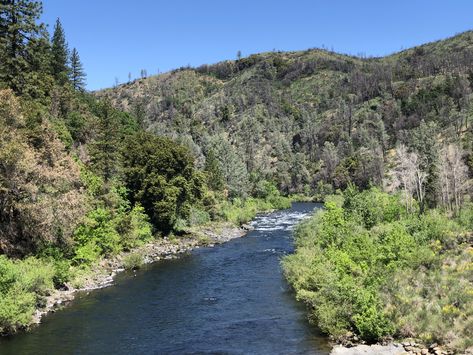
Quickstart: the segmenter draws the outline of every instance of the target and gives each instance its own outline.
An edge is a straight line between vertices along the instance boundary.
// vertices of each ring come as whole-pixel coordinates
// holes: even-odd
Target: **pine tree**
[[[65,33],[59,18],[58,18],[55,25],[54,30],[52,41],[52,66],[53,74],[56,79],[60,84],[64,84],[67,80],[70,70],[68,66],[68,62],[69,52],[67,43],[65,37]]]
[[[1,81],[18,93],[22,91],[25,83],[25,75],[31,70],[28,60],[28,43],[44,30],[44,26],[36,23],[42,12],[42,6],[39,1],[25,0],[0,0],[0,81]]]
[[[83,68],[82,64],[80,60],[79,54],[76,48],[73,48],[70,61],[71,65],[70,78],[73,85],[74,89],[81,91],[84,91],[85,87],[85,79],[86,75],[83,69]]]
[[[206,172],[207,176],[207,183],[210,188],[215,191],[219,191],[223,190],[225,183],[224,178],[220,164],[216,157],[215,150],[211,148],[207,153],[204,171]]]
[[[238,196],[246,196],[248,189],[248,173],[244,162],[229,141],[223,136],[218,135],[212,138],[212,148],[219,163],[220,172],[223,176],[225,187],[228,191],[231,197]]]
[[[96,141],[91,145],[91,163],[95,171],[103,177],[105,182],[108,183],[112,178],[116,176],[121,168],[119,161],[120,155],[119,150],[117,149],[120,139],[119,125],[118,118],[109,101],[107,101],[100,105],[98,116],[99,117],[97,137]]]
[[[52,77],[51,60],[51,47],[49,35],[45,30],[40,36],[29,41],[27,51],[28,55],[27,60],[29,64],[29,72],[25,74],[25,83],[22,90],[22,94],[37,99],[42,99],[45,104],[49,95],[54,85],[54,78]]]

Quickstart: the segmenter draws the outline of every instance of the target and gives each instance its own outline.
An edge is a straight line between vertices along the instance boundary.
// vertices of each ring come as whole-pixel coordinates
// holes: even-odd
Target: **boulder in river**
[[[360,345],[353,347],[348,348],[340,345],[334,347],[331,352],[331,355],[379,355],[394,355],[407,354],[402,346],[397,346],[394,344],[389,345]]]

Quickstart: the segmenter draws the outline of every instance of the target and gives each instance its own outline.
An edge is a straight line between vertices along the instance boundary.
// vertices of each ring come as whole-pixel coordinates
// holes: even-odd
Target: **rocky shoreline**
[[[63,308],[75,298],[77,294],[112,286],[114,279],[117,274],[126,270],[124,261],[129,254],[137,254],[141,256],[144,264],[150,264],[162,260],[176,259],[184,254],[200,247],[212,247],[246,235],[252,228],[250,224],[237,227],[228,223],[216,226],[212,225],[194,230],[187,237],[171,239],[167,238],[159,239],[128,252],[124,252],[111,258],[102,260],[93,270],[82,287],[75,288],[69,285],[64,290],[54,290],[46,299],[44,307],[37,309],[31,325],[39,325],[43,316]],[[400,343],[379,344],[369,345],[364,344],[334,345],[330,355],[376,355],[425,354],[445,355],[453,353],[440,347],[436,344],[426,347],[413,341],[408,341]]]
[[[252,228],[250,225],[245,225],[240,228],[228,223],[217,225],[212,225],[208,227],[204,227],[191,231],[187,237],[169,239],[169,238],[158,239],[152,242],[128,252],[124,252],[111,258],[101,260],[98,264],[94,266],[90,275],[86,278],[83,286],[76,288],[70,285],[66,285],[63,290],[54,290],[50,295],[46,297],[43,307],[37,309],[33,317],[32,325],[40,324],[42,317],[57,310],[62,308],[74,299],[79,292],[85,292],[95,290],[113,285],[114,277],[119,273],[125,271],[125,258],[131,254],[137,254],[141,256],[144,264],[149,264],[160,260],[175,259],[181,255],[202,246],[210,247],[227,242],[233,239],[245,236]]]
[[[441,348],[438,344],[434,343],[427,347],[413,341],[408,341],[400,343],[392,343],[385,345],[376,344],[370,345],[361,344],[350,347],[339,345],[334,346],[330,354],[333,355],[373,355],[377,354],[384,355],[402,355],[407,354],[426,355],[430,354],[441,355],[454,354],[451,351]]]

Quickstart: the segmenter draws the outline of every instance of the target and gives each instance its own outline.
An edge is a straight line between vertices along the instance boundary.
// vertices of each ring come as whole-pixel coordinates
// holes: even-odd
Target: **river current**
[[[123,273],[117,276],[113,286],[81,295],[64,309],[43,318],[43,323],[29,332],[0,340],[0,355],[45,354],[328,354],[330,350],[327,339],[308,323],[304,306],[295,301],[294,296],[281,271],[280,261],[283,256],[293,251],[292,228],[301,220],[308,217],[319,205],[307,203],[294,203],[291,209],[259,216],[251,223],[255,229],[246,236],[212,248],[200,248],[176,260],[166,260],[148,266],[137,272]]]

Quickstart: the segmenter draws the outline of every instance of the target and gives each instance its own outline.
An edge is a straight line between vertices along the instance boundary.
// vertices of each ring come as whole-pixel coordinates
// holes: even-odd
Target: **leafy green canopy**
[[[427,343],[438,342],[461,352],[471,344],[470,340],[473,303],[471,280],[471,268],[473,256],[468,246],[471,230],[471,207],[465,206],[459,219],[453,220],[437,210],[428,210],[423,215],[407,214],[398,197],[389,195],[374,188],[360,193],[352,188],[343,195],[328,199],[323,210],[319,211],[313,218],[299,227],[296,232],[297,253],[285,258],[283,263],[286,276],[297,292],[297,297],[310,306],[310,318],[325,332],[339,339],[344,339],[354,333],[366,341],[373,342],[392,337],[413,337]]]
[[[123,154],[124,158],[124,172],[126,185],[130,192],[130,201],[141,203],[156,228],[168,233],[179,219],[186,219],[189,215],[191,205],[199,204],[203,196],[204,190],[203,175],[194,168],[194,159],[188,150],[167,138],[160,137],[143,132],[130,137],[126,141]]]

